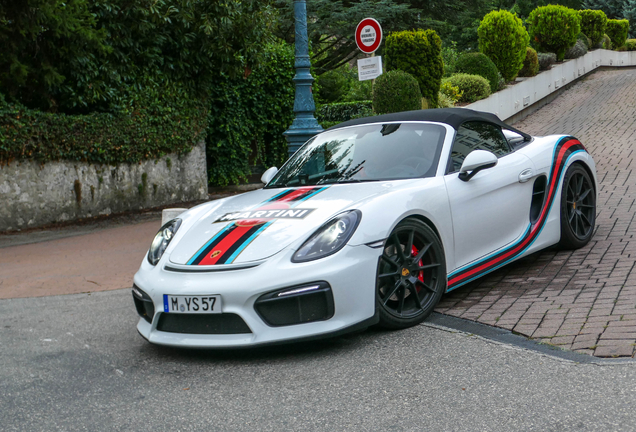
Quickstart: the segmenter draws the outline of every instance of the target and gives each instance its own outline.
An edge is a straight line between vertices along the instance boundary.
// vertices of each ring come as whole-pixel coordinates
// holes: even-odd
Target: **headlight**
[[[150,264],[155,265],[158,263],[181,224],[181,219],[174,219],[163,225],[156,235],[150,247],[148,254],[148,260]]]
[[[341,249],[348,241],[355,231],[361,218],[361,212],[358,210],[352,210],[341,214],[330,220],[316,231],[296,252],[292,258],[292,263],[305,262],[322,258],[335,253]]]

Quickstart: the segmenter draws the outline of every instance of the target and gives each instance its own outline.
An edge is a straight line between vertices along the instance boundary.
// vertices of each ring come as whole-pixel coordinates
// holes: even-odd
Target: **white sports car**
[[[457,108],[405,112],[353,120],[334,127],[312,138],[279,169],[271,168],[263,174],[264,189],[198,205],[162,226],[134,278],[133,297],[139,315],[138,332],[151,343],[188,347],[239,347],[331,336],[377,324],[394,330],[411,326],[425,320],[445,292],[450,291],[519,258],[555,244],[568,248],[578,248],[588,243],[594,230],[596,210],[596,173],[594,160],[577,139],[564,135],[532,137],[501,122],[495,115]]]

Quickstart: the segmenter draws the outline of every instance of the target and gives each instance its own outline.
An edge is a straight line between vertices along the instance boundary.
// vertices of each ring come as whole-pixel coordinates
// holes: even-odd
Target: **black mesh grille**
[[[247,334],[252,333],[250,329],[241,317],[235,314],[228,313],[216,314],[181,314],[161,313],[157,326],[157,330],[165,332],[191,334]]]
[[[271,326],[281,326],[305,323],[330,319],[334,314],[334,304],[332,290],[327,282],[318,282],[301,286],[292,287],[263,295],[255,302],[255,308],[257,312],[266,323]],[[312,285],[318,287],[310,291],[302,291]]]

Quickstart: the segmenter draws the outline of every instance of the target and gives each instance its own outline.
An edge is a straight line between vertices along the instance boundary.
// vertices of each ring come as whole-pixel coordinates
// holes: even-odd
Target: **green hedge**
[[[252,172],[251,166],[280,166],[287,157],[287,144],[283,133],[293,122],[294,88],[294,54],[291,46],[284,44],[268,46],[264,53],[264,61],[247,78],[219,75],[211,86],[208,121],[207,150],[209,181],[212,185],[238,184],[245,181]]]
[[[592,47],[600,43],[605,33],[607,22],[607,15],[601,10],[588,10],[581,10],[578,12],[581,19],[580,25],[581,29],[581,32],[591,39]]]
[[[205,137],[207,122],[207,109],[203,102],[193,98],[182,89],[166,83],[139,86],[139,90],[129,95],[129,105],[116,114],[98,113],[83,115],[54,114],[29,109],[19,104],[8,104],[0,94],[0,165],[15,159],[23,160],[28,159],[44,162],[55,160],[82,161],[101,164],[134,163],[148,159],[158,158],[169,153],[188,153],[199,140]]]
[[[513,80],[523,65],[529,40],[528,33],[524,27],[522,22],[516,15],[504,10],[490,12],[486,15],[481,22],[478,29],[479,46],[479,50],[490,58],[506,81]]]
[[[451,86],[459,88],[462,93],[462,95],[458,102],[464,102],[471,103],[487,97],[491,94],[490,85],[486,79],[478,75],[462,74],[456,74],[443,80],[443,83],[449,83]]]
[[[418,81],[422,96],[426,98],[431,108],[436,108],[438,100],[438,94],[444,72],[444,67],[442,55],[441,39],[434,30],[424,30],[395,32],[390,34],[386,39],[385,49],[386,67],[387,71],[400,70],[410,74]]]
[[[373,116],[372,101],[367,101],[347,102],[327,104],[321,106],[316,112],[316,117],[321,126],[326,129],[342,122],[357,118]]]
[[[412,75],[400,70],[393,70],[380,75],[376,80],[373,91],[373,109],[375,113],[382,114],[421,109],[422,105],[422,97],[417,80]]]
[[[575,10],[559,5],[549,5],[536,8],[530,14],[527,21],[528,29],[531,38],[539,49],[544,52],[552,52],[556,53],[558,61],[562,61],[568,49],[572,47],[576,43],[578,34],[581,32],[580,25],[581,18]]]
[[[629,21],[625,19],[621,20],[608,20],[607,24],[606,33],[609,37],[613,48],[618,48],[622,47],[625,43],[627,39],[629,28]]]

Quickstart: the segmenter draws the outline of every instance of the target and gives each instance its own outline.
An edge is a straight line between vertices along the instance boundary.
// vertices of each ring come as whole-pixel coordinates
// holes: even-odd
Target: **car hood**
[[[260,260],[272,256],[297,240],[308,236],[334,215],[346,209],[355,208],[355,204],[390,192],[399,186],[413,181],[401,181],[359,183],[355,184],[304,187],[280,189],[263,189],[236,196],[226,200],[221,206],[209,204],[211,208],[184,234],[170,255],[170,261],[176,264],[205,265],[234,264]]]

